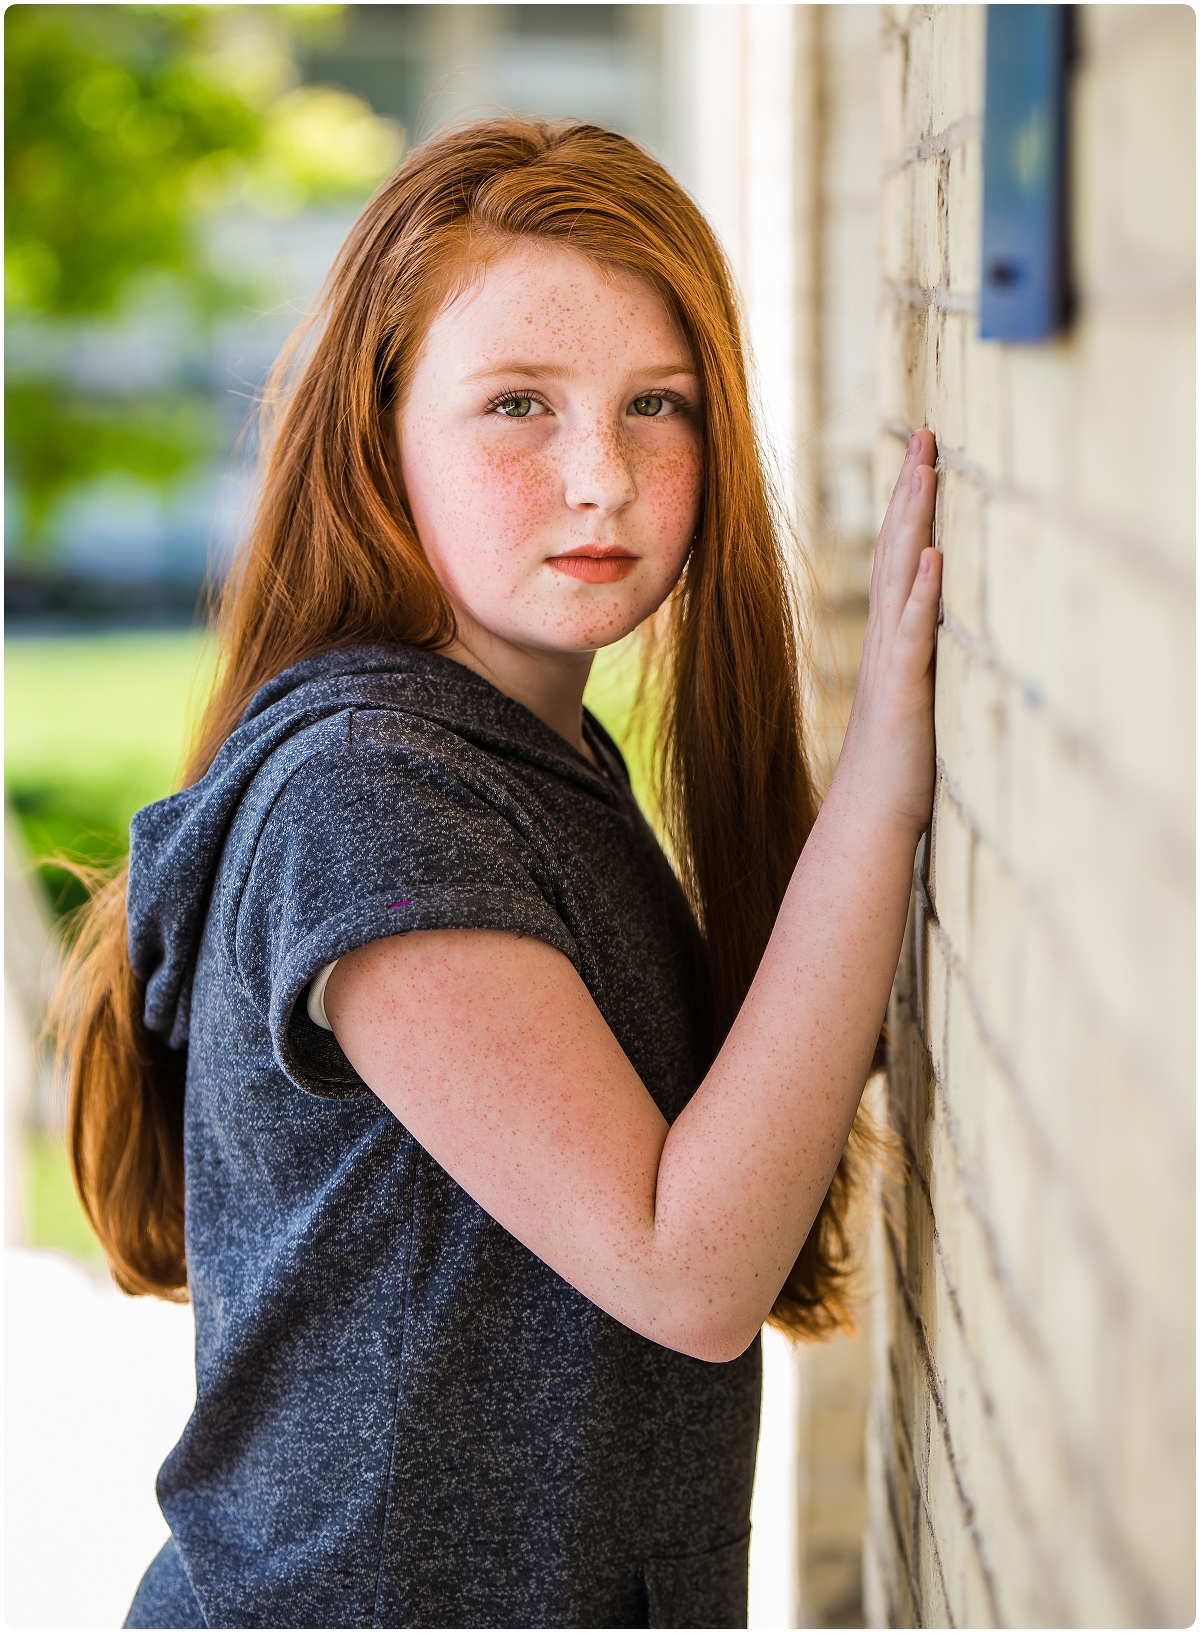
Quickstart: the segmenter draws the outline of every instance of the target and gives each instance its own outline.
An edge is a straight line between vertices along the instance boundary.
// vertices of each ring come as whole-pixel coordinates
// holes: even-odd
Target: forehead
[[[643,366],[652,362],[691,363],[690,348],[665,303],[651,282],[623,268],[600,266],[579,251],[543,240],[527,239],[502,249],[448,298],[431,322],[422,351],[427,360],[434,354],[448,362],[470,357],[484,363],[494,357],[530,354],[579,361],[586,353]]]

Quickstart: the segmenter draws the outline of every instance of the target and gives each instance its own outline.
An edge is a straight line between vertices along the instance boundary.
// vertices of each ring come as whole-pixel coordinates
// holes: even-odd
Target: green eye
[[[533,408],[535,400],[530,397],[515,396],[506,399],[496,404],[496,411],[504,416],[519,418],[528,416]]]
[[[635,413],[644,417],[655,417],[662,412],[666,399],[660,395],[654,394],[645,394],[634,400],[632,406]]]

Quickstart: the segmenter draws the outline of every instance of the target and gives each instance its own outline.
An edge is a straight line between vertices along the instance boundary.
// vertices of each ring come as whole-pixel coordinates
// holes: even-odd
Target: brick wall
[[[939,542],[945,553],[944,621],[937,651],[938,787],[933,833],[920,852],[904,953],[892,1003],[888,1114],[911,1164],[885,1181],[875,1234],[875,1391],[868,1445],[867,1604],[875,1625],[1186,1625],[1194,1615],[1194,1338],[1193,901],[1194,15],[1187,7],[1080,7],[1072,93],[1070,193],[1079,311],[1070,335],[1049,345],[1002,345],[977,340],[985,8],[971,6],[889,8],[884,15],[882,245],[877,516],[911,430],[928,423],[940,448]]]

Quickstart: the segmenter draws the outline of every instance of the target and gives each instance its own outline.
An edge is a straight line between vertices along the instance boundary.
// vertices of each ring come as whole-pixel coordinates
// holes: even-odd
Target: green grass
[[[8,798],[18,817],[29,853],[36,860],[59,853],[88,863],[109,864],[127,851],[129,820],[139,807],[170,792],[177,776],[185,744],[190,699],[200,696],[208,670],[203,636],[191,631],[9,639],[5,648],[5,777]],[[84,899],[82,889],[69,874],[50,865],[40,869],[55,910],[64,913]]]
[[[59,1250],[86,1264],[99,1268],[105,1263],[103,1252],[87,1220],[74,1189],[66,1150],[60,1138],[41,1130],[31,1129],[26,1132],[22,1160],[22,1192],[24,1200],[26,1240],[29,1246]]]
[[[9,639],[5,647],[5,775],[7,796],[18,817],[28,852],[35,861],[57,853],[96,864],[112,863],[127,850],[129,820],[139,807],[170,792],[177,775],[187,733],[189,701],[203,684],[206,671],[203,636],[182,632]],[[31,1246],[61,1250],[84,1263],[99,1267],[104,1257],[74,1192],[65,1147],[55,1133],[27,1128],[21,1158],[26,1240]],[[39,866],[51,906],[61,914],[83,901],[83,887],[61,867]]]

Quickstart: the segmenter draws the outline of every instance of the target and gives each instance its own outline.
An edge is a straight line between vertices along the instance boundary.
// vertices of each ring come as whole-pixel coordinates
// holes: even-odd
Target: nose
[[[610,421],[582,425],[573,433],[565,450],[564,479],[565,499],[569,508],[603,517],[615,514],[634,501],[638,494],[637,484],[619,428]]]

